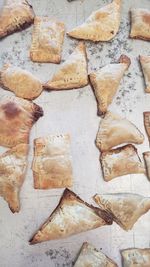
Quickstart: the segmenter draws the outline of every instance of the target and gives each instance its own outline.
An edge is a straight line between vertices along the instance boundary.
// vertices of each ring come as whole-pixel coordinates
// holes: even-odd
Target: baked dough
[[[34,20],[34,12],[32,6],[25,0],[7,0],[3,1],[5,2],[4,6],[2,8],[0,16],[0,38],[4,37],[7,35],[12,34],[12,33],[23,29],[32,24]]]
[[[144,122],[145,130],[147,134],[149,140],[150,142],[150,113],[148,110],[147,112],[143,112]]]
[[[128,174],[145,173],[145,168],[138,155],[137,150],[132,144],[128,144],[130,145],[125,145],[125,146],[110,150],[111,151],[102,152],[100,158],[104,179],[105,181],[109,181],[119,176],[127,175]]]
[[[105,254],[98,250],[92,245],[86,242],[84,243],[83,244],[80,253],[76,261],[74,266],[73,267],[107,267],[117,267],[117,264],[105,255]]]
[[[39,62],[43,62],[60,63],[61,59],[61,55],[62,47],[64,39],[64,34],[65,30],[64,23],[58,21],[54,19],[50,19],[49,17],[35,17],[34,23],[34,27],[32,37],[32,43],[30,51],[30,57],[32,61]]]
[[[95,42],[98,41],[108,41],[112,39],[117,33],[119,29],[120,23],[121,4],[121,0],[114,0],[109,4],[92,13],[86,20],[82,25],[76,27],[72,30],[67,33],[71,37],[79,39],[90,40]]]
[[[111,214],[112,214],[114,221],[122,228],[127,231],[132,229],[133,226],[141,216],[148,212],[150,208],[150,199],[149,197],[145,197],[137,194],[127,193],[118,193],[114,194],[103,194],[99,195],[97,194],[93,197],[96,202],[100,207],[102,209]]]
[[[30,102],[27,100],[22,99],[15,97],[1,97],[0,102],[0,145],[2,146],[11,147],[15,146],[20,143],[29,143],[29,136],[30,130],[35,122],[39,119],[39,117],[43,116],[43,111],[41,107],[34,103]]]
[[[70,152],[70,136],[68,135],[49,135],[48,137],[42,138],[38,138],[34,140],[34,157],[32,167],[34,179],[34,187],[37,189],[60,188],[63,187],[71,187],[72,185],[72,168]]]
[[[34,99],[40,95],[43,89],[42,85],[39,79],[38,79],[33,75],[29,72],[18,67],[13,67],[12,65],[8,64],[5,64],[0,72],[0,83],[2,86],[3,87],[15,93],[16,96],[27,99],[31,100]]]
[[[127,56],[123,55],[120,58],[118,63],[114,64],[109,64],[105,66],[98,71],[90,74],[90,79],[98,105],[98,114],[100,115],[106,113],[108,107],[111,103],[116,93],[119,86],[121,80],[125,72],[128,68],[130,64],[130,60]]]
[[[28,145],[26,144],[20,144],[6,152],[0,156],[0,196],[2,196],[7,202],[11,211],[14,213],[15,212],[19,212],[20,208],[20,203],[19,196],[20,190],[22,186],[24,180],[27,163]]]
[[[142,8],[132,8],[131,11],[131,28],[130,37],[133,38],[145,40],[150,41],[150,10]]]
[[[131,249],[126,249],[121,251],[121,253],[123,261],[123,267],[149,267],[150,265],[150,248],[143,248],[145,249],[137,248],[129,248]]]
[[[106,151],[118,145],[125,143],[132,143],[139,144],[143,143],[144,139],[143,135],[138,129],[135,125],[128,120],[118,115],[111,112],[107,112],[104,118],[101,119],[99,128],[96,139],[96,144],[100,151]]]
[[[143,155],[146,167],[146,171],[148,179],[150,180],[150,151],[146,151],[148,152],[144,152]]]
[[[140,61],[142,68],[144,76],[146,86],[145,91],[146,93],[150,93],[150,56],[140,56]]]
[[[78,88],[86,86],[88,83],[87,61],[86,52],[86,48],[84,44],[85,43],[80,42],[80,43],[69,57],[60,67],[56,72],[50,81],[48,81],[46,85],[43,86],[47,88],[48,89],[52,90],[69,89]]]
[[[47,220],[31,239],[29,244],[34,244],[50,240],[59,239],[90,230],[102,226],[109,224],[112,224],[112,219],[107,212],[103,211],[100,209],[88,204],[81,199],[74,193],[66,188],[63,194],[58,205]]]

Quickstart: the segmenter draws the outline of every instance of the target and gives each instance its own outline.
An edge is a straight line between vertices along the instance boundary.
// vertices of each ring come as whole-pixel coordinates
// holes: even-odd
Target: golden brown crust
[[[131,248],[127,249],[121,250],[122,259],[123,267],[149,267],[150,265],[150,248]]]
[[[145,82],[146,87],[145,90],[146,93],[150,93],[150,56],[146,56],[140,55],[139,58],[141,64],[142,70],[144,76]]]
[[[143,111],[144,123],[145,131],[146,131],[149,141],[150,139],[150,112],[148,111],[144,112]]]

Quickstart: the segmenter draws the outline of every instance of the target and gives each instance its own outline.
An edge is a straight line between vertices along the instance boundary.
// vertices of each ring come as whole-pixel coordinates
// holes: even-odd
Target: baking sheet
[[[41,225],[50,214],[57,204],[64,189],[42,191],[33,189],[33,179],[31,170],[31,166],[33,153],[33,140],[34,138],[51,134],[70,133],[71,137],[71,146],[73,162],[74,184],[72,189],[83,199],[92,203],[92,197],[95,193],[122,192],[130,192],[139,193],[149,197],[150,193],[150,183],[144,175],[129,175],[115,179],[108,183],[103,181],[99,160],[99,152],[94,143],[100,119],[97,115],[97,111],[96,100],[89,85],[84,88],[75,90],[56,92],[44,92],[35,102],[44,108],[44,117],[39,119],[32,129],[30,139],[30,144],[29,165],[25,181],[21,191],[21,210],[19,214],[12,214],[9,209],[6,202],[0,197],[0,267],[11,267],[12,265],[16,267],[41,267],[45,266],[56,267],[71,267],[83,242],[86,241],[90,242],[113,259],[121,266],[121,260],[119,250],[131,247],[149,247],[150,243],[150,212],[140,218],[131,231],[127,232],[123,230],[115,223],[111,226],[107,226],[61,240],[45,242],[38,245],[30,246],[28,241],[37,228]],[[134,0],[126,1],[124,0],[122,6],[122,15],[120,29],[117,35],[111,42],[94,44],[90,42],[86,42],[89,62],[89,71],[98,69],[108,63],[117,61],[121,54],[125,54],[130,56],[132,63],[128,71],[122,80],[117,94],[110,108],[112,110],[134,122],[145,135],[145,140],[143,144],[137,146],[139,152],[142,159],[142,152],[149,150],[148,140],[143,125],[143,111],[150,111],[150,95],[144,93],[144,82],[141,70],[137,59],[140,54],[146,55],[150,53],[150,43],[138,40],[134,40],[128,39],[130,26],[128,10],[132,7],[139,7],[150,8],[150,0]],[[7,37],[0,42],[1,66],[5,63],[9,62],[15,65],[29,70],[43,81],[47,81],[59,67],[59,65],[51,64],[40,64],[31,62],[29,58],[29,50],[31,42],[32,26],[26,30]],[[57,0],[51,1],[41,0],[32,0],[31,2],[37,15],[46,15],[55,17],[65,22],[67,31],[71,29],[75,26],[83,22],[92,11],[109,2],[105,0],[78,0],[70,3],[66,0]],[[65,37],[65,42],[63,48],[63,61],[72,52],[78,41]],[[2,89],[0,89],[0,96],[5,95],[14,95],[11,93]],[[0,152],[7,150],[0,147]]]

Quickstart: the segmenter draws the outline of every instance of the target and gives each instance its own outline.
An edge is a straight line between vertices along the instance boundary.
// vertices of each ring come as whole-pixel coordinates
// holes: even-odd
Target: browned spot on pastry
[[[150,15],[149,14],[145,14],[144,16],[143,14],[142,20],[143,18],[143,22],[144,22],[149,25],[150,25]]]
[[[33,103],[34,105],[34,111],[33,115],[35,123],[40,117],[44,116],[43,115],[43,109],[39,106],[37,104]]]
[[[18,115],[21,111],[14,102],[9,102],[5,104],[2,106],[2,107],[4,111],[6,116],[10,119],[12,119],[17,116],[18,116]]]
[[[129,66],[130,66],[131,62],[130,58],[123,54],[122,54],[119,59],[119,63],[123,63],[128,65]]]

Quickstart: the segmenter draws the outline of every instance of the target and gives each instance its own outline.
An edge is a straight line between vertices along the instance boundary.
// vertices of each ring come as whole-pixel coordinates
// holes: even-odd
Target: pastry
[[[118,193],[114,194],[103,194],[99,195],[97,194],[93,197],[96,202],[100,207],[100,208],[109,213],[113,215],[113,220],[122,228],[127,231],[132,229],[133,226],[141,216],[148,212],[150,208],[150,199],[149,197],[145,197],[137,194],[127,193]]]
[[[130,60],[127,56],[123,55],[120,58],[118,63],[114,64],[110,64],[105,66],[98,71],[90,74],[90,79],[98,105],[98,114],[103,114],[107,112],[108,107],[111,103],[116,93],[119,86],[121,80],[125,72],[128,68],[130,64]]]
[[[150,10],[142,8],[132,8],[131,11],[131,28],[130,37],[133,38],[145,40],[150,41]]]
[[[7,0],[3,1],[5,2],[4,6],[2,8],[0,16],[0,38],[4,37],[7,35],[12,34],[12,33],[23,29],[32,24],[34,20],[34,12],[32,6],[25,0]]]
[[[104,179],[105,181],[109,181],[119,176],[121,176],[129,174],[134,174],[145,173],[145,169],[138,155],[137,149],[131,144],[127,145],[125,145],[125,146],[110,150],[111,151],[102,152],[100,158]]]
[[[138,129],[135,125],[128,120],[118,115],[111,112],[107,112],[104,118],[101,119],[99,128],[96,139],[96,144],[100,151],[106,151],[114,147],[124,143],[132,143],[139,144],[143,143],[144,139],[143,135]]]
[[[64,187],[71,187],[72,185],[72,168],[70,150],[70,136],[68,135],[50,135],[44,138],[38,138],[34,140],[34,157],[32,167],[34,179],[34,187],[37,189],[59,188]]]
[[[143,155],[146,167],[147,176],[150,181],[150,151],[146,151],[148,152],[144,152]]]
[[[86,242],[82,245],[80,252],[80,253],[73,267],[108,267],[117,267],[117,264],[105,255],[105,254],[98,250],[92,245]]]
[[[86,49],[84,43],[80,42],[79,44],[74,51],[69,57],[60,67],[56,72],[50,81],[49,81],[43,86],[48,89],[53,90],[70,89],[83,87],[87,85],[88,83],[87,63],[86,53]]]
[[[146,86],[145,91],[146,93],[150,93],[150,56],[140,56],[140,61],[142,69],[144,76]]]
[[[62,47],[64,39],[65,28],[64,27],[64,23],[58,21],[54,19],[50,19],[49,17],[35,17],[34,23],[34,27],[32,37],[32,43],[30,51],[30,57],[32,61],[39,62],[43,62],[60,63],[61,59],[61,55]]]
[[[121,251],[121,253],[123,261],[123,267],[149,267],[150,265],[150,248],[143,248],[145,249],[137,248],[129,248],[131,249],[126,249]]]
[[[143,112],[144,122],[145,130],[147,134],[149,140],[150,142],[150,113],[148,110],[147,112]]]
[[[15,146],[20,143],[29,143],[29,134],[32,127],[35,122],[42,116],[43,116],[43,111],[41,107],[34,103],[30,102],[27,100],[22,99],[15,97],[1,97],[0,102],[0,134],[0,145],[2,146],[11,147]]]
[[[121,0],[114,0],[109,4],[92,13],[86,20],[82,25],[76,27],[70,31],[68,33],[69,36],[74,38],[88,40],[95,41],[93,42],[100,41],[108,41],[112,39],[117,33],[119,29],[120,23],[121,4]]]
[[[30,244],[34,244],[50,240],[59,239],[90,230],[105,225],[112,224],[112,219],[107,212],[103,211],[100,209],[88,204],[81,199],[74,193],[66,188],[63,194],[58,205],[47,220],[35,234],[30,240]]]
[[[2,196],[7,202],[11,211],[14,213],[15,212],[19,212],[20,208],[20,202],[19,198],[20,190],[24,181],[25,173],[27,165],[28,144],[18,144],[18,145],[12,148],[0,156],[0,196]]]
[[[5,64],[0,72],[0,83],[2,86],[3,87],[15,93],[16,96],[27,99],[31,100],[36,98],[37,97],[41,94],[43,88],[41,83],[39,79],[38,79],[33,75],[29,72],[18,67],[14,67],[9,64]]]

